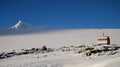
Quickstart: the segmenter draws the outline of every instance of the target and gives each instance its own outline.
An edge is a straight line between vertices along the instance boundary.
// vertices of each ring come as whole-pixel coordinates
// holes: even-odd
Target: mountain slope
[[[25,33],[29,34],[27,33],[33,33],[42,31],[44,30],[38,27],[32,26],[31,24],[25,23],[21,21],[18,21],[18,23],[9,28],[4,29],[0,29],[0,35],[8,35],[21,34],[27,34]]]
[[[13,29],[35,29],[37,27],[34,27],[31,25],[27,23],[25,23],[20,20],[19,19],[18,23],[11,27]]]

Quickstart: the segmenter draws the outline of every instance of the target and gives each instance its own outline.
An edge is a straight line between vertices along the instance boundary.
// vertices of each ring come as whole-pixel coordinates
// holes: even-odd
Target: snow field
[[[65,46],[67,47],[73,45],[90,45],[97,44],[97,38],[100,36],[102,36],[102,31],[104,30],[106,35],[110,36],[112,45],[113,44],[115,44],[119,45],[120,43],[120,29],[85,29],[70,29],[66,30],[61,30],[51,31],[43,33],[28,34],[16,35],[0,36],[0,52],[7,52],[18,49],[36,48],[39,48],[45,45],[50,48],[59,48]],[[39,54],[40,53],[35,54],[31,54],[16,56],[9,58],[4,59],[0,59],[0,67],[120,67],[120,62],[119,64],[120,56],[120,52],[118,49],[118,53],[117,53],[113,55],[108,55],[109,53],[108,51],[108,54],[104,54],[100,56],[96,55],[91,55],[93,56],[87,57],[83,56],[83,54],[74,54],[74,52],[70,52],[68,51],[64,52],[60,51],[56,51],[47,53]]]

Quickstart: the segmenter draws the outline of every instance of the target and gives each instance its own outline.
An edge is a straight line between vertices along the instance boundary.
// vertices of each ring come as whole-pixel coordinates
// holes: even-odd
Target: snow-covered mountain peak
[[[16,25],[18,25],[23,24],[23,23],[20,19]]]
[[[19,19],[18,23],[13,26],[12,25],[12,29],[30,29],[35,28],[33,26],[27,23],[25,23],[20,20]]]

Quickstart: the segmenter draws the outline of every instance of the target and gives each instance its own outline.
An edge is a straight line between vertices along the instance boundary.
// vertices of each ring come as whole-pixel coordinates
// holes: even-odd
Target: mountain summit
[[[36,28],[31,25],[27,23],[25,23],[20,20],[19,19],[18,23],[11,27],[13,29],[31,29]]]
[[[16,24],[9,28],[1,29],[0,30],[0,35],[8,35],[21,34],[25,34],[36,33],[44,31],[47,31],[45,29],[37,27],[27,23],[25,23],[20,20],[16,23]]]

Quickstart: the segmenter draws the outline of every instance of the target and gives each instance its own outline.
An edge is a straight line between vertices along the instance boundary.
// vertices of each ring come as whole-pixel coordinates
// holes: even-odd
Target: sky
[[[0,0],[0,28],[6,28],[10,27],[15,24],[20,20],[21,20],[24,22],[32,24],[34,26],[36,26],[46,28],[120,28],[120,0]]]

